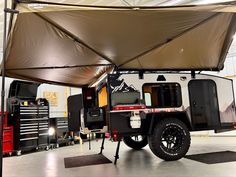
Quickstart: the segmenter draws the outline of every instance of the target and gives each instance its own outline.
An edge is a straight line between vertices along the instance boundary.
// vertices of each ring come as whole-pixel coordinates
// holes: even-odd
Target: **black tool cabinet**
[[[44,147],[47,149],[49,144],[48,140],[49,118],[49,109],[48,105],[38,105],[38,104],[28,100],[18,100],[19,104],[18,105],[14,105],[14,109],[13,107],[14,112],[10,116],[12,120],[11,121],[14,127],[14,150],[16,150],[18,155],[20,155],[22,149],[23,150],[35,148]],[[28,102],[27,104],[25,103]]]
[[[61,145],[69,143],[68,132],[69,132],[68,127],[68,118],[66,117],[52,117],[54,118],[50,118],[49,123],[50,121],[50,127],[54,128],[55,130],[55,134],[49,137],[51,145],[57,148]]]
[[[49,105],[47,100],[41,98],[36,100],[37,88],[40,84],[22,81],[13,81],[10,87],[9,97],[7,101],[7,105],[9,114],[9,122],[14,128],[14,149],[19,156],[21,151],[33,149],[44,148],[47,150],[49,149],[49,137],[48,133],[49,127]],[[20,89],[24,89],[23,91]]]

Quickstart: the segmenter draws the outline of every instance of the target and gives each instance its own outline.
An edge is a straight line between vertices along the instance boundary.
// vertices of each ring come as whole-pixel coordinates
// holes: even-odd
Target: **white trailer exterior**
[[[203,74],[196,74],[194,79],[190,73],[163,73],[165,74],[160,73],[156,74],[152,74],[144,74],[142,79],[140,79],[139,74],[121,74],[118,80],[122,80],[121,85],[113,89],[119,92],[119,89],[125,89],[121,87],[125,83],[140,92],[140,98],[147,102],[148,100],[144,98],[144,94],[142,88],[144,84],[151,83],[155,84],[162,83],[176,83],[180,85],[181,89],[182,100],[182,104],[180,107],[164,108],[157,108],[156,110],[150,109],[146,109],[141,111],[147,112],[158,111],[186,111],[190,119],[191,118],[190,105],[190,100],[189,85],[190,81],[202,80],[206,80],[213,81],[216,85],[216,92],[217,100],[219,108],[220,116],[220,123],[229,123],[236,122],[235,105],[235,101],[233,87],[233,82],[231,79],[215,76]],[[158,76],[164,76],[165,81],[157,81]],[[208,96],[203,94],[202,92],[202,96]],[[211,99],[213,98],[208,98]]]

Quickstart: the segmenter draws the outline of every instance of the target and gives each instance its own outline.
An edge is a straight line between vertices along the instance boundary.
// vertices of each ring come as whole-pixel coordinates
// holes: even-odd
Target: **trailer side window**
[[[139,104],[140,102],[140,92],[116,92],[111,94],[111,105],[114,106],[118,105],[131,104]]]
[[[143,86],[143,90],[145,102],[146,106],[151,107],[159,108],[176,107],[180,107],[182,104],[181,92],[181,88],[179,84],[177,83],[159,83],[157,84],[144,84]]]

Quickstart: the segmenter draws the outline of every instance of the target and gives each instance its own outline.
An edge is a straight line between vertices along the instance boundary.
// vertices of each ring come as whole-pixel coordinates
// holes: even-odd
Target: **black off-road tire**
[[[138,135],[138,136],[127,136],[123,138],[124,143],[129,147],[136,150],[139,150],[146,146],[148,143],[147,136],[142,135]],[[134,140],[137,138],[136,137],[140,139]],[[139,138],[141,137],[141,139]]]
[[[177,160],[185,156],[186,152],[187,153],[190,146],[191,140],[190,134],[188,129],[186,125],[181,121],[175,118],[165,118],[156,124],[155,128],[154,126],[153,134],[148,137],[148,140],[149,146],[152,152],[158,157],[166,161],[172,161]]]

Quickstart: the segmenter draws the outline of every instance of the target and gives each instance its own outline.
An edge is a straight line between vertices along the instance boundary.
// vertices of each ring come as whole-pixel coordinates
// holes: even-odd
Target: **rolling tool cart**
[[[7,100],[7,107],[9,114],[9,124],[14,127],[14,150],[16,151],[17,155],[21,155],[21,151],[42,148],[49,149],[49,137],[48,133],[49,125],[49,105],[47,100],[41,98],[36,100],[37,90],[39,84],[30,82],[20,81],[15,80],[11,83],[10,88],[9,97]]]

